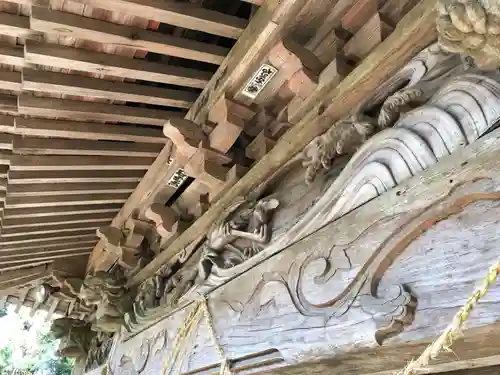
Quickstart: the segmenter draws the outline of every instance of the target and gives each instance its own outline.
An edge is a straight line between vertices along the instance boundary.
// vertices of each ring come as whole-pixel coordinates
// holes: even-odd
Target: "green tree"
[[[0,350],[0,375],[10,375],[13,369],[12,360],[12,349],[9,347],[5,347]]]

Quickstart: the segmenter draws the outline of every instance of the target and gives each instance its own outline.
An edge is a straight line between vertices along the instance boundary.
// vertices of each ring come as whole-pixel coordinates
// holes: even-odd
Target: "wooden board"
[[[17,184],[35,184],[46,183],[50,184],[71,183],[83,183],[106,182],[110,183],[117,182],[121,182],[125,183],[130,182],[139,182],[144,174],[144,171],[138,170],[107,170],[103,171],[99,170],[79,171],[18,171],[12,170],[8,172],[8,181],[10,185]]]
[[[110,204],[123,204],[127,199],[130,193],[116,193],[87,194],[77,194],[53,196],[54,195],[46,196],[7,196],[5,202],[5,208],[37,208],[50,207],[73,206],[101,205]],[[3,217],[11,217],[6,212]]]
[[[13,141],[13,152],[17,154],[36,155],[74,155],[81,156],[86,155],[91,156],[93,155],[131,157],[145,157],[152,158],[156,157],[162,148],[161,144],[132,143],[124,142],[102,141],[80,140],[56,139],[41,138],[14,136]]]
[[[211,72],[205,72],[192,69],[177,67],[114,55],[83,50],[57,45],[45,44],[41,44],[27,40],[25,46],[25,60],[30,63],[99,74],[106,74],[111,76],[170,84],[175,85],[199,88],[203,88],[208,82],[211,76]],[[0,49],[0,62],[2,62],[1,51]]]
[[[33,155],[12,155],[10,158],[10,168],[14,171],[60,171],[69,169],[76,170],[141,170],[143,171],[148,169],[149,165],[153,162],[154,158],[139,158],[117,157],[110,158],[103,156],[80,156],[82,157],[62,155],[58,156]]]
[[[23,69],[22,78],[22,86],[23,90],[39,92],[46,92],[58,94],[93,97],[110,100],[125,101],[150,104],[162,106],[188,108],[196,100],[197,94],[193,92],[181,90],[176,90],[143,85],[135,83],[129,83],[117,81],[109,81],[96,78],[44,71],[39,71],[28,69]],[[9,81],[0,74],[0,83],[1,87],[8,87]]]
[[[48,216],[71,215],[83,214],[106,213],[112,212],[117,213],[121,207],[121,203],[114,203],[112,204],[96,204],[78,205],[68,206],[46,207],[24,208],[12,208],[6,207],[3,211],[3,217],[8,218],[47,217]]]
[[[110,222],[113,218],[115,214],[114,212],[102,212],[104,213],[83,214],[67,215],[61,214],[56,216],[46,217],[35,217],[15,218],[5,217],[2,221],[2,228],[34,227],[36,227],[53,224],[64,223],[71,224],[85,222]]]
[[[45,33],[53,33],[63,36],[95,41],[101,43],[106,43],[129,47],[165,55],[173,56],[220,65],[230,50],[213,44],[204,43],[188,39],[128,26],[115,24],[86,17],[33,6],[29,24],[33,30]]]
[[[246,20],[202,8],[198,5],[193,4],[165,2],[156,0],[75,0],[75,2],[92,6],[97,8],[110,9],[114,11],[132,15],[140,14],[144,18],[150,19],[172,25],[236,39],[240,36],[246,26]]]
[[[65,99],[47,98],[36,97],[26,94],[20,94],[18,101],[18,110],[20,114],[44,117],[56,117],[84,121],[105,121],[120,122],[162,126],[169,119],[173,117],[180,117],[183,112],[168,111],[126,106]]]
[[[162,129],[157,129],[137,126],[120,124],[119,125],[57,120],[49,120],[29,118],[16,118],[8,116],[0,116],[0,131],[27,136],[79,139],[86,140],[106,140],[132,142],[165,144],[166,140],[162,133]]]
[[[115,193],[119,194],[126,193],[131,193],[138,183],[133,182],[100,182],[98,183],[66,183],[50,184],[46,183],[34,184],[9,184],[8,189],[8,193],[9,197],[36,196],[48,196],[53,195],[58,196],[80,194],[94,194]]]

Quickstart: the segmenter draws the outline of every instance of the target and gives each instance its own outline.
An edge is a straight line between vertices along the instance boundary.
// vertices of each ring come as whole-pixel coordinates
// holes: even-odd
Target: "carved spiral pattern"
[[[491,69],[500,67],[500,6],[498,2],[486,0],[440,0],[438,3],[439,17],[437,21],[437,28],[439,35],[438,39],[440,47],[446,51],[473,57],[477,66],[484,69]]]

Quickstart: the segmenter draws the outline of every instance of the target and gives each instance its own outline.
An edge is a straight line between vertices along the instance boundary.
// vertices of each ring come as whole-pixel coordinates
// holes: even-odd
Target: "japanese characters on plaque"
[[[178,168],[177,170],[172,176],[169,180],[167,184],[169,186],[177,189],[178,188],[185,182],[188,177],[188,176],[182,168]]]
[[[268,64],[263,64],[252,77],[246,85],[242,91],[242,94],[254,100],[258,95],[272,79],[278,71],[276,68]]]

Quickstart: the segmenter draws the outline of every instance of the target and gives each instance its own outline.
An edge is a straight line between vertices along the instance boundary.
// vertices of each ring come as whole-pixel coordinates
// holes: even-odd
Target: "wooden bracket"
[[[172,118],[164,125],[163,132],[165,136],[172,140],[176,147],[179,153],[189,158],[196,152],[200,143],[207,140],[207,136],[199,125],[189,120],[177,118]]]
[[[252,119],[255,115],[255,112],[249,108],[245,106],[228,99],[223,95],[215,104],[210,111],[208,116],[208,120],[216,124],[209,136],[210,143],[210,147],[223,153],[228,152],[235,142],[243,130],[245,123]]]
[[[153,203],[145,212],[145,216],[156,224],[156,230],[160,237],[161,237],[160,248],[169,240],[180,235],[190,225],[185,221],[181,220],[179,216],[172,208],[159,203]]]

